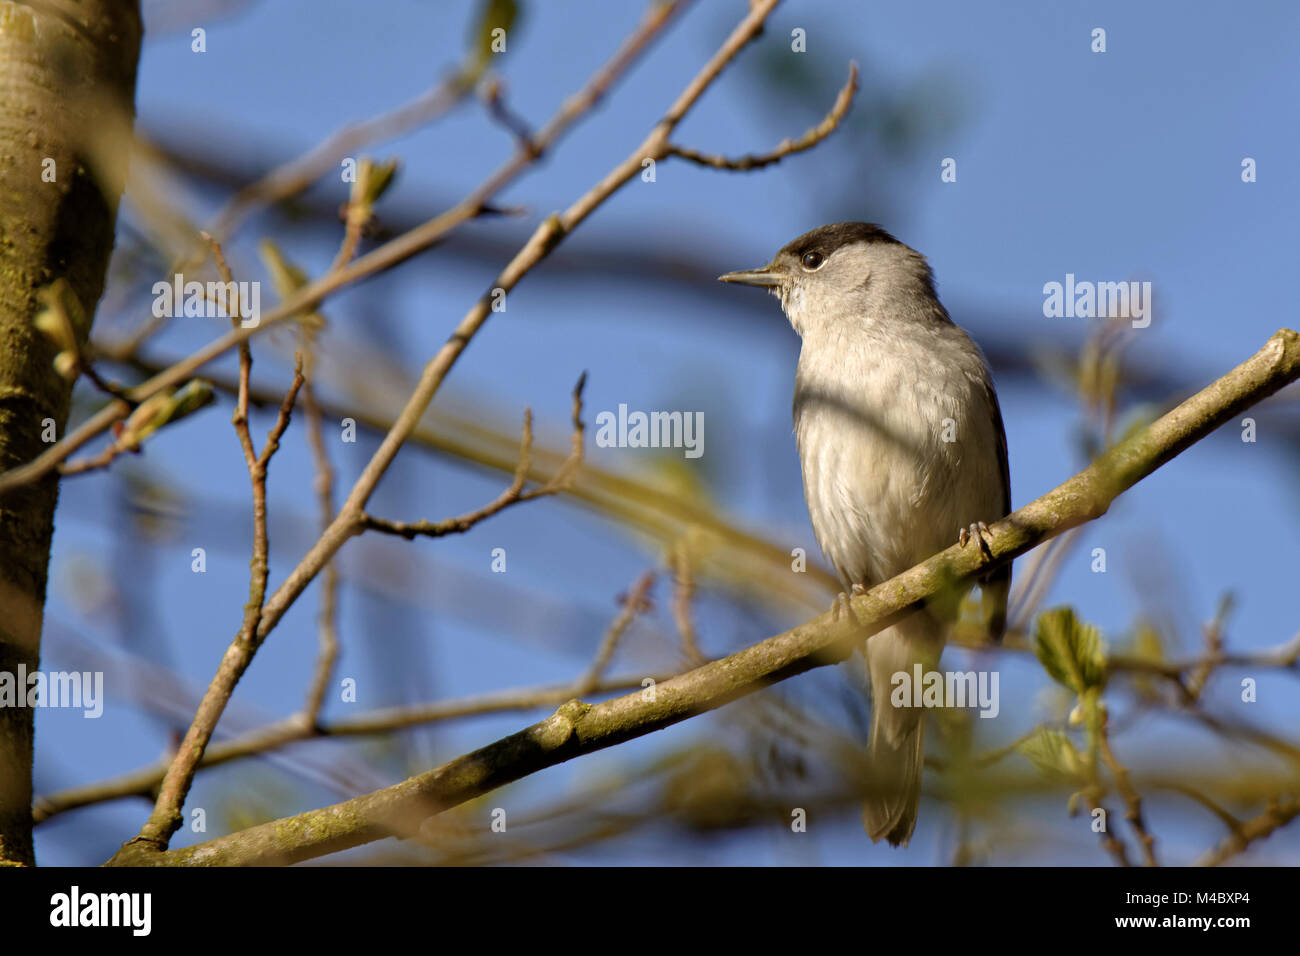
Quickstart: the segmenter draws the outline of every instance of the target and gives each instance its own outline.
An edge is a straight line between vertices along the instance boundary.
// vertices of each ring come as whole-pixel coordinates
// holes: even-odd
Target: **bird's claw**
[[[841,591],[833,602],[831,610],[833,617],[837,622],[849,615],[856,617],[852,610],[850,593],[853,598],[867,592],[865,586],[856,582],[852,587],[849,595]]]
[[[960,547],[964,547],[973,539],[978,541],[981,552],[987,560],[992,560],[993,556],[989,541],[989,529],[986,523],[981,521],[970,524],[968,527],[960,529],[958,542]]]

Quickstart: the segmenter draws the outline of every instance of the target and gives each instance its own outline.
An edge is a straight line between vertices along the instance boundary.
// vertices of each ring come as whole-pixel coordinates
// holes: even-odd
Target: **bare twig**
[[[572,423],[574,428],[571,455],[550,479],[538,487],[525,490],[531,468],[532,432],[532,412],[526,408],[518,463],[510,486],[491,502],[472,512],[439,521],[395,522],[363,514],[364,529],[402,536],[410,540],[418,536],[437,537],[465,532],[487,518],[495,515],[513,505],[560,493],[570,486],[583,457],[582,393],[586,379],[585,371],[580,377],[573,391]]]
[[[541,157],[542,149],[535,140],[533,131],[527,122],[511,110],[505,100],[502,81],[494,76],[484,84],[483,95],[490,116],[507,130],[515,139],[518,146],[523,152],[536,158]]]
[[[259,481],[255,474],[257,458],[248,424],[248,410],[251,367],[251,348],[246,340],[239,343],[238,349],[239,367],[239,383],[236,404],[232,419],[250,474],[253,478],[255,493]],[[239,327],[242,309],[237,286],[224,255],[220,242],[209,233],[203,232],[200,237],[209,245],[220,277],[232,291],[232,299],[230,305],[230,319],[233,327]]]
[[[319,651],[303,711],[307,723],[314,726],[317,722],[338,655],[337,610],[338,572],[336,564],[332,560],[323,568],[320,607],[318,617]],[[323,420],[310,375],[308,375],[303,385],[303,400],[307,418],[307,433],[316,472],[314,486],[319,502],[321,529],[327,528],[334,514],[333,482],[334,474],[323,439]],[[310,347],[304,344],[304,352]]]
[[[620,639],[637,616],[649,608],[649,592],[655,581],[655,572],[646,572],[640,576],[625,597],[620,612],[605,633],[594,659],[586,674],[575,685],[575,697],[585,696],[598,686],[612,658]]]
[[[1245,850],[1254,842],[1267,837],[1300,815],[1300,798],[1280,798],[1271,802],[1264,812],[1256,817],[1244,822],[1215,848],[1196,861],[1196,866],[1217,866]]]
[[[706,659],[699,649],[695,628],[691,614],[691,606],[695,590],[688,540],[685,536],[678,541],[671,554],[670,561],[673,573],[674,589],[672,604],[673,614],[686,660],[693,666],[700,666]]]
[[[1189,674],[1183,686],[1190,700],[1199,698],[1214,671],[1222,660],[1224,651],[1223,633],[1227,617],[1231,612],[1233,604],[1231,596],[1227,595],[1221,599],[1213,619],[1204,626],[1205,655],[1203,665],[1196,668]]]
[[[1215,800],[1195,788],[1178,781],[1159,783],[1155,786],[1183,794],[1206,808],[1220,820],[1230,832],[1240,837],[1245,835],[1242,832],[1242,822]]]
[[[1012,610],[1008,617],[1010,630],[1017,631],[1026,629],[1037,607],[1055,579],[1065,557],[1078,540],[1078,531],[1071,531],[1053,540],[1029,557],[1030,567],[1020,574],[1020,583],[1012,598]]]
[[[737,158],[729,158],[721,155],[707,154],[675,144],[667,145],[667,154],[679,157],[698,164],[718,169],[737,171],[747,171],[778,163],[787,156],[808,150],[821,142],[837,129],[852,103],[858,84],[858,69],[856,63],[851,63],[848,80],[839,93],[831,109],[821,122],[808,130],[797,139],[784,139],[771,151],[761,154],[753,154]]]
[[[1101,814],[1102,827],[1098,832],[1102,848],[1113,856],[1118,864],[1125,867],[1133,866],[1128,857],[1126,844],[1118,837],[1111,825],[1111,814],[1102,801],[1106,793],[1106,788],[1100,771],[1101,757],[1105,735],[1105,710],[1101,705],[1097,694],[1086,691],[1080,695],[1080,705],[1086,712],[1084,722],[1087,733],[1086,765],[1083,772],[1087,782],[1079,794],[1087,801],[1095,821],[1097,813]],[[1082,678],[1074,661],[1069,659],[1068,663],[1077,686],[1082,686]]]
[[[253,493],[254,541],[250,572],[249,597],[239,631],[227,649],[220,666],[162,780],[154,810],[142,831],[142,835],[174,831],[181,821],[181,809],[206,746],[236,685],[249,665],[259,645],[258,626],[262,616],[269,573],[266,498],[266,476],[269,463],[289,422],[303,378],[301,352],[297,356],[293,380],[261,452],[255,456],[246,416],[248,368],[251,362],[246,352],[241,355],[241,395],[234,419],[246,455]]]
[[[1130,867],[1134,864],[1129,860],[1126,846],[1113,832],[1109,824],[1112,815],[1102,802],[1102,788],[1099,783],[1093,782],[1084,788],[1079,794],[1087,803],[1094,817],[1098,812],[1105,823],[1102,829],[1097,831],[1102,849],[1113,857],[1118,866]]]
[[[1249,667],[1272,668],[1295,671],[1300,658],[1300,632],[1281,644],[1251,652],[1225,653],[1221,650],[1211,656],[1200,657],[1179,661],[1166,661],[1123,655],[1110,655],[1105,663],[1109,673],[1129,672],[1162,676],[1182,683],[1183,675],[1189,672],[1204,673],[1209,670],[1225,667]]]
[[[340,270],[353,260],[368,218],[356,213],[357,203],[354,195],[346,205],[343,213],[345,226],[344,237],[339,250],[331,267],[331,272]]]
[[[1109,738],[1104,724],[1098,740],[1100,757],[1114,776],[1117,788],[1126,806],[1126,818],[1137,836],[1142,849],[1145,865],[1153,867],[1157,865],[1154,849],[1154,838],[1146,826],[1142,812],[1142,798],[1133,784],[1128,770],[1116,757],[1110,745]]]
[[[85,456],[59,465],[58,470],[62,476],[72,476],[106,468],[120,455],[129,449],[124,443],[113,441],[97,454]]]
[[[127,389],[103,378],[94,367],[90,360],[79,354],[78,359],[78,367],[80,371],[95,387],[109,396],[122,402],[132,408],[137,404],[131,398]]]

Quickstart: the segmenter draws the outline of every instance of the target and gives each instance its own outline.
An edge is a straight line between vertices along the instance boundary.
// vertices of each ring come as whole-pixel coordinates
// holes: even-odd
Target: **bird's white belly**
[[[874,584],[893,576],[957,541],[959,529],[973,522],[1000,518],[1001,486],[996,438],[991,429],[978,427],[978,416],[990,414],[982,401],[972,410],[973,395],[965,382],[911,379],[908,385],[885,379],[857,383],[853,389],[802,382],[802,401],[796,404],[796,430],[809,513],[819,545],[846,583]],[[959,440],[946,443],[945,433]]]

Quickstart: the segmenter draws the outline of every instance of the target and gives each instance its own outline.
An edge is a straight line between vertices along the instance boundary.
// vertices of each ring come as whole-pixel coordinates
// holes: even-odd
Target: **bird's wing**
[[[983,619],[992,639],[996,641],[1000,640],[1005,630],[1007,614],[1007,602],[1011,580],[1012,566],[1008,561],[981,579]],[[1005,429],[997,396],[990,379],[985,379],[984,386],[987,400],[996,426],[997,450],[1000,476],[1003,494],[999,518],[1011,513],[1011,499],[1008,450]]]

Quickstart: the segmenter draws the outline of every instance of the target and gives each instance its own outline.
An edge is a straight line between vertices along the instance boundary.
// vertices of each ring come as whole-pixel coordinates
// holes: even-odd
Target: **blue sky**
[[[1291,325],[1300,186],[1284,165],[1300,153],[1295,6],[1277,3],[1021,3],[986,9],[963,3],[789,2],[679,128],[677,140],[708,152],[758,152],[818,121],[854,58],[864,67],[854,126],[814,151],[746,176],[665,161],[653,183],[630,182],[509,298],[455,367],[437,403],[513,421],[531,404],[543,434],[562,441],[573,380],[588,369],[587,409],[688,408],[705,412],[706,455],[692,467],[718,505],[745,525],[815,553],[800,487],[788,409],[797,343],[772,299],[754,294],[719,295],[711,275],[760,264],[793,236],[830,220],[875,220],[929,258],[949,312],[977,338],[1035,352],[1075,348],[1090,330],[1087,320],[1043,317],[1043,284],[1065,278],[1152,281],[1155,321],[1133,336],[1133,358],[1182,382],[1204,383],[1250,356],[1278,326]],[[381,575],[415,577],[424,602],[402,607],[361,589],[344,588],[341,673],[358,676],[364,706],[566,680],[584,668],[602,625],[616,611],[613,599],[659,555],[589,513],[550,500],[514,510],[465,536],[432,542],[377,541],[344,562],[390,561]],[[473,5],[412,0],[280,0],[210,24],[204,55],[179,31],[146,37],[137,95],[140,126],[152,137],[251,164],[296,156],[338,127],[413,97],[455,62],[463,48]],[[1265,426],[1251,445],[1231,425],[1143,482],[1084,532],[1047,601],[1070,603],[1118,642],[1146,604],[1169,597],[1188,651],[1225,590],[1238,597],[1228,636],[1235,649],[1276,645],[1296,632],[1294,592],[1299,518],[1294,448]],[[62,493],[48,602],[51,625],[110,650],[153,648],[194,687],[204,686],[234,630],[246,592],[248,483],[224,404],[163,435],[135,466],[180,489],[196,518],[146,552],[123,555],[113,540],[122,479],[101,474],[66,482]],[[527,207],[524,221],[470,222],[464,233],[521,240],[540,218],[569,204],[636,145],[741,14],[743,2],[701,2],[685,15],[600,108],[500,199]],[[339,362],[386,346],[412,378],[503,263],[455,256],[455,241],[328,302],[329,342]],[[513,110],[538,125],[600,65],[642,14],[640,3],[529,3],[500,66]],[[932,803],[907,854],[869,849],[854,818],[812,828],[813,852],[767,833],[743,833],[701,846],[644,841],[561,860],[658,863],[715,862],[939,863],[940,817]],[[370,151],[403,158],[401,177],[379,210],[431,209],[462,194],[510,154],[510,137],[470,104],[434,126]],[[166,724],[122,702],[93,723],[49,710],[38,717],[38,792],[88,781],[151,762],[164,749]],[[1008,436],[1016,506],[1046,492],[1079,469],[1077,402],[1064,389],[1001,373],[995,362]],[[241,686],[232,713],[256,722],[298,706],[315,642],[315,588],[285,618]],[[502,481],[411,452],[381,485],[373,510],[392,517],[437,516],[469,508],[495,494]],[[121,803],[70,814],[37,832],[43,863],[99,862],[140,826],[145,805]],[[310,463],[299,434],[271,469],[273,585],[293,566],[308,541]],[[712,716],[546,774],[532,794],[552,794],[718,727]],[[612,247],[690,257],[688,277],[667,283],[557,268]],[[400,757],[414,771],[523,726],[524,716],[508,715],[436,729]],[[1205,813],[1155,797],[1148,809],[1171,860],[1183,862],[1220,835]],[[699,611],[706,650],[723,654],[796,621],[745,617],[707,594]],[[1093,837],[1048,802],[1035,810],[1034,825],[1061,838],[1049,858],[1021,848],[1016,861],[1103,863]],[[146,616],[87,611],[85,573],[100,564],[154,594]],[[246,764],[203,774],[192,799],[201,804],[277,786],[273,767]],[[510,554],[509,588],[489,627],[453,607],[464,588],[491,589],[486,556],[497,546]],[[1033,725],[1041,672],[1008,663],[1000,740]],[[1267,677],[1257,710],[1241,715],[1271,728],[1296,719],[1294,683]],[[311,272],[327,269],[336,241],[295,232],[280,241]],[[1143,758],[1146,744],[1192,747],[1178,729],[1152,723],[1117,745]],[[157,355],[188,353],[216,333],[176,322],[157,343]],[[332,447],[341,489],[351,486],[374,443]],[[256,221],[230,251],[238,271],[260,273],[253,243],[268,223]],[[645,467],[650,452],[589,447],[592,459],[610,467]],[[879,136],[872,109],[892,108],[911,123],[911,135]],[[287,812],[339,798],[308,785],[274,806]],[[70,640],[47,639],[46,667],[79,667]],[[1295,862],[1295,836],[1276,838],[1252,860]],[[256,371],[282,384],[284,353],[262,345]],[[772,63],[817,80],[777,89],[763,79]],[[196,545],[212,548],[208,574],[191,574],[188,555]],[[1090,572],[1091,548],[1107,548],[1108,573]],[[201,222],[216,208],[201,196],[186,211]],[[789,52],[792,29],[807,31],[807,53]],[[940,182],[940,162],[956,159],[957,182]],[[1232,709],[1232,677],[1210,696]],[[1242,158],[1256,160],[1258,181],[1241,182]],[[1089,50],[1095,27],[1106,29],[1106,53]],[[559,647],[536,636],[564,631],[572,638]],[[795,680],[843,681],[832,671]]]

